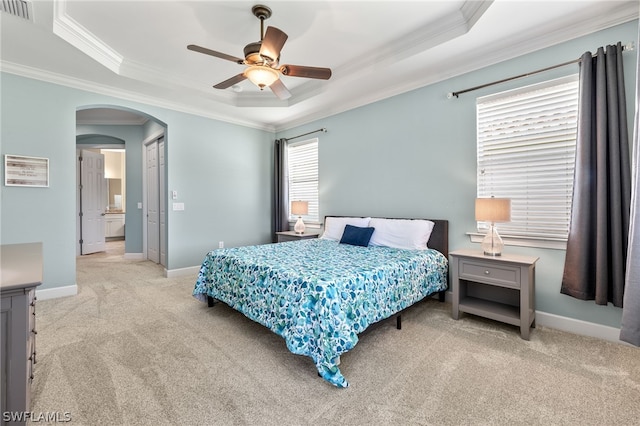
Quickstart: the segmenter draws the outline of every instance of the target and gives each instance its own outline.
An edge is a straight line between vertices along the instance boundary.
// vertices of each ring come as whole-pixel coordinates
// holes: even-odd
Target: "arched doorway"
[[[164,256],[150,259],[166,267],[166,207],[167,199],[159,194],[166,194],[166,188],[160,187],[166,180],[166,125],[152,116],[139,111],[117,106],[94,105],[79,107],[76,112],[76,147],[79,153],[89,147],[94,150],[98,150],[118,148],[123,150],[125,161],[123,172],[126,177],[121,188],[122,204],[122,210],[125,247],[123,257],[130,259],[148,259],[148,239],[147,220],[149,210],[160,213],[161,219],[154,223],[159,228],[154,234],[160,236],[157,249]],[[148,186],[149,174],[147,168],[146,150],[148,145],[162,138],[162,164],[155,168],[158,177],[152,186]],[[149,205],[149,194],[155,194],[156,206]],[[105,204],[105,214],[107,209],[112,204],[109,199]],[[78,185],[78,199],[81,199],[81,191]],[[82,241],[78,224],[79,237],[77,241]]]

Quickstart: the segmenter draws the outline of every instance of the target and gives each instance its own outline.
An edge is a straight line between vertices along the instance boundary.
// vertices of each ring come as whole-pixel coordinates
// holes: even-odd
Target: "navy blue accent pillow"
[[[367,247],[369,244],[369,242],[374,231],[374,227],[359,227],[347,224],[345,227],[343,234],[339,243]]]

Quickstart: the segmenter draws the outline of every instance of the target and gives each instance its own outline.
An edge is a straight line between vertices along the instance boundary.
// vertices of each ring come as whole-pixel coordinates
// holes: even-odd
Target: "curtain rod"
[[[305,136],[315,133],[320,132],[327,132],[327,129],[325,128],[321,128],[307,133],[292,137],[288,138],[282,138],[285,139],[287,141]]]
[[[455,92],[451,92],[447,94],[447,98],[459,97],[459,95],[468,92],[473,91],[490,86],[526,77],[557,68],[580,62],[581,58],[578,58],[573,60],[551,66],[533,71],[523,74],[488,83]],[[634,50],[634,43],[630,42],[622,46],[623,47],[622,51],[629,50]]]

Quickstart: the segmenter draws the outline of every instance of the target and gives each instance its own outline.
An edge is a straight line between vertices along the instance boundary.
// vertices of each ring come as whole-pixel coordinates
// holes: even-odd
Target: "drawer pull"
[[[490,275],[490,271],[489,270],[485,270],[484,273],[486,275]]]

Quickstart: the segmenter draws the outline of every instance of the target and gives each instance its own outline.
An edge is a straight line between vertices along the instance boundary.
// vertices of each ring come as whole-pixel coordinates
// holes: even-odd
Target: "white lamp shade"
[[[279,79],[279,75],[277,71],[267,66],[260,66],[254,65],[246,69],[243,74],[253,83],[261,89],[269,86]]]
[[[500,222],[507,222],[511,220],[511,200],[507,198],[496,198],[492,197],[490,198],[477,198],[475,204],[475,217],[477,221]]]
[[[294,215],[307,215],[308,213],[308,201],[292,201],[291,206],[291,213]]]

